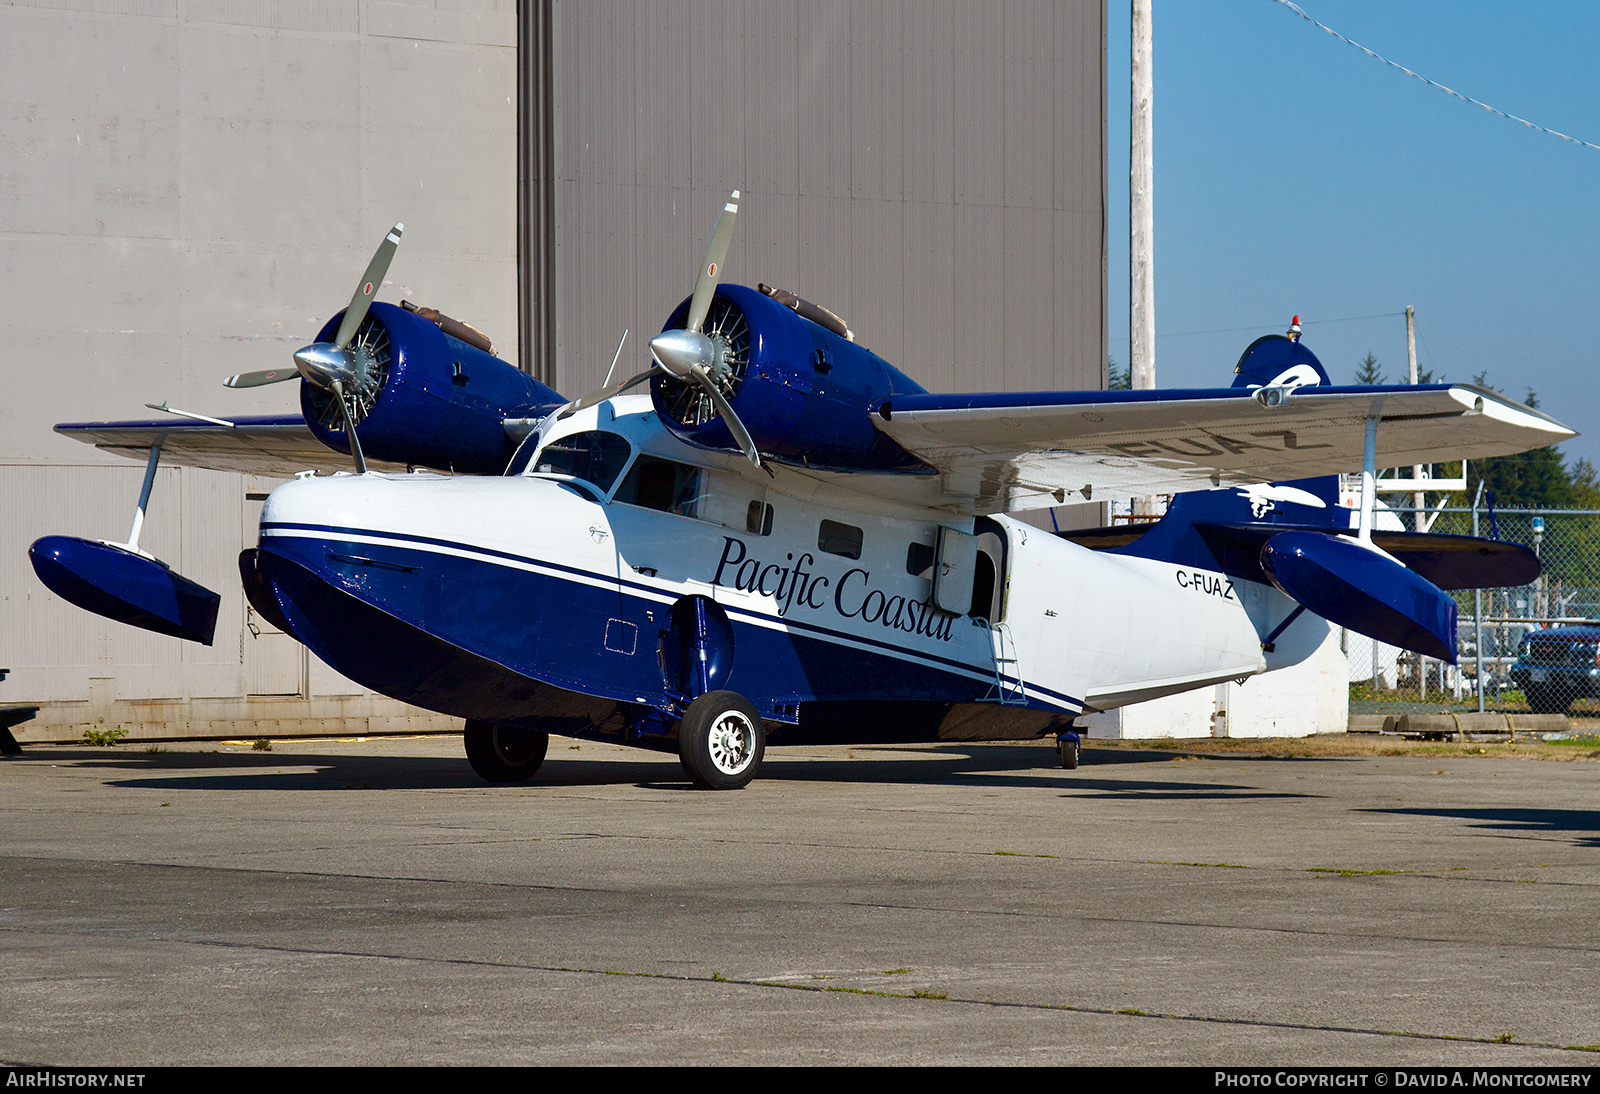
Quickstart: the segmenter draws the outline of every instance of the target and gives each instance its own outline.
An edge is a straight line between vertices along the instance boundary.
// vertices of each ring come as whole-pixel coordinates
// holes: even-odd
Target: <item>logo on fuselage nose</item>
[[[591,525],[588,531],[591,538],[596,544],[603,544],[610,533],[598,525]]]

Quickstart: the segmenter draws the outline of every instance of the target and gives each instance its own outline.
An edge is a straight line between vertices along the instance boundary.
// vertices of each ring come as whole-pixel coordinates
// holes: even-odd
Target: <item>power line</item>
[[[1373,58],[1447,94],[1529,128],[1593,150],[1600,151],[1600,146],[1548,128],[1498,109],[1481,101],[1458,92],[1401,65],[1352,40],[1309,16],[1304,10],[1291,0],[1272,0],[1289,9],[1306,21]]]
[[[1163,338],[1225,333],[1235,333],[1277,329],[1282,323],[1264,323],[1248,326],[1176,332],[1165,332],[1156,334],[1158,338]],[[1404,311],[1388,313],[1378,313],[1367,315],[1316,320],[1307,320],[1302,322],[1303,327],[1364,320],[1404,316]],[[1127,341],[1125,337],[1118,341]]]

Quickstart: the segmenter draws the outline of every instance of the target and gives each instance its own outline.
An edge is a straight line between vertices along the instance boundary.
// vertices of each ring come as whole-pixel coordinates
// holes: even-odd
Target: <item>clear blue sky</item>
[[[1518,399],[1533,387],[1543,408],[1583,434],[1561,450],[1600,464],[1600,377],[1593,335],[1600,270],[1600,152],[1541,134],[1446,95],[1340,42],[1272,0],[1154,0],[1157,386],[1226,385],[1241,349],[1257,334],[1283,330],[1292,314],[1302,315],[1306,341],[1338,382],[1352,383],[1357,362],[1370,350],[1394,382],[1405,382],[1404,316],[1333,321],[1417,308],[1419,365],[1465,382],[1479,374]],[[1550,128],[1600,145],[1600,4],[1571,0],[1535,4],[1463,0],[1301,0],[1310,17],[1439,83]],[[1128,1],[1108,0],[1109,353],[1127,361]]]

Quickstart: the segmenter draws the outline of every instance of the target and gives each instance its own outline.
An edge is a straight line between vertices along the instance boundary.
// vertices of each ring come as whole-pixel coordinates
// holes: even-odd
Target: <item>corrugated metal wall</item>
[[[554,161],[554,359],[534,363],[571,396],[598,386],[623,329],[633,330],[629,360],[646,365],[645,339],[688,291],[717,210],[730,189],[745,191],[726,277],[786,286],[843,314],[862,341],[933,390],[1056,389],[1101,387],[1105,354],[1104,14],[1102,0],[996,0],[979,4],[942,0],[900,2],[700,0],[675,5],[638,0],[543,0],[528,6],[550,24],[550,66],[548,117]]]

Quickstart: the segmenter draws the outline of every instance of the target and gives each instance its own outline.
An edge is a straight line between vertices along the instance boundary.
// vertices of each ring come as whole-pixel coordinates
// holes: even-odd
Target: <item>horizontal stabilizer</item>
[[[1274,585],[1313,612],[1331,622],[1392,645],[1455,663],[1457,610],[1454,599],[1419,574],[1357,541],[1320,532],[1291,530],[1271,537],[1261,549],[1261,566]]]
[[[1372,542],[1436,586],[1447,591],[1487,588],[1508,588],[1530,584],[1538,578],[1542,568],[1538,555],[1522,544],[1457,535],[1373,531]]]
[[[211,646],[221,596],[174,572],[160,562],[121,547],[73,537],[48,536],[35,541],[28,554],[40,581],[62,598],[92,613],[151,631]]]
[[[1385,531],[1373,531],[1372,543],[1436,586],[1446,591],[1519,587],[1535,581],[1542,570],[1539,558],[1529,547],[1511,542],[1459,535]],[[1265,541],[1286,531],[1310,531],[1354,535],[1354,530],[1301,527],[1267,524],[1224,525],[1197,521],[1195,526],[1209,544],[1225,572],[1254,580],[1259,579],[1254,564]],[[1136,537],[1137,526],[1120,526],[1109,529],[1070,533],[1070,538],[1098,549],[1120,546]],[[1230,565],[1237,558],[1244,565]]]

